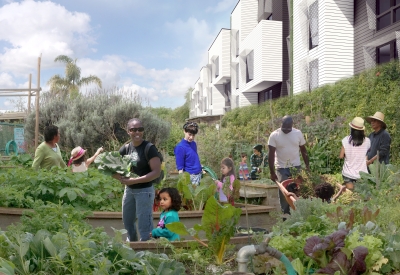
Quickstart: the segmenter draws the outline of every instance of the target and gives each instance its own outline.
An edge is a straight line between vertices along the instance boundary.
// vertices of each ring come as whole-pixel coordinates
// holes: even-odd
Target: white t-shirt
[[[88,170],[88,169],[86,165],[85,161],[81,163],[81,164],[77,166],[73,164],[72,165],[72,172],[84,172]]]
[[[342,171],[343,176],[353,179],[359,179],[360,177],[359,173],[360,171],[368,173],[366,162],[366,155],[371,146],[370,139],[366,137],[362,145],[358,146],[354,146],[348,142],[350,137],[351,136],[347,136],[342,140],[342,144],[345,150],[344,164]]]
[[[299,146],[305,145],[305,140],[303,135],[301,131],[295,128],[292,128],[292,131],[286,134],[279,128],[273,132],[270,136],[268,141],[268,145],[276,148],[275,155],[275,168],[287,168],[301,165],[299,150]]]

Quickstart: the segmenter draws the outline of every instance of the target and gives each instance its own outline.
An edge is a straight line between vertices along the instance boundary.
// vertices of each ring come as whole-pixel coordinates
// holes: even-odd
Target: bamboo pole
[[[28,109],[28,114],[30,114],[31,100],[31,90],[32,86],[31,88],[32,80],[32,74],[29,74],[29,87],[28,102],[28,106],[27,111]]]
[[[0,89],[0,92],[25,92],[32,91],[36,91],[37,89],[21,88],[19,89]]]
[[[35,99],[36,116],[35,123],[35,150],[38,146],[38,142],[39,126],[39,105],[40,87],[40,69],[41,57],[38,57],[37,72],[37,87],[36,91],[37,91]]]

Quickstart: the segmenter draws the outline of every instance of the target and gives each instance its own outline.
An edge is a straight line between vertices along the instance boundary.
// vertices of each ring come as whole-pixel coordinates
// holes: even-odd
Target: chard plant
[[[200,224],[195,225],[194,228],[188,229],[186,227],[182,222],[175,222],[166,225],[169,230],[180,235],[190,235],[201,244],[209,249],[214,255],[216,259],[216,263],[220,265],[223,263],[224,256],[230,239],[235,233],[235,229],[241,214],[242,210],[231,205],[220,205],[213,195],[207,200],[202,219]],[[204,230],[208,243],[206,243],[199,239],[199,232]]]
[[[189,173],[185,172],[180,174],[178,182],[176,187],[182,196],[184,205],[191,210],[202,210],[206,202],[209,198],[215,194],[216,190],[216,186],[214,182],[211,177],[207,176],[202,179],[199,186],[195,186],[191,184],[190,177]]]

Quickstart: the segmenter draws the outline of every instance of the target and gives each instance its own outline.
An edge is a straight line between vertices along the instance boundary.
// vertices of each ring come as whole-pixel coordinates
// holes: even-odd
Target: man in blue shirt
[[[187,172],[189,173],[192,184],[199,185],[200,183],[202,173],[202,169],[197,151],[197,145],[194,140],[195,136],[198,132],[198,127],[197,123],[192,122],[188,122],[183,125],[184,133],[184,138],[178,143],[174,149],[175,159],[176,157],[176,166],[179,173]]]

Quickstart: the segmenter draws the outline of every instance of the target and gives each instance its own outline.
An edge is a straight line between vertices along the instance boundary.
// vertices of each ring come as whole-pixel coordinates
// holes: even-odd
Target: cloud
[[[219,2],[215,5],[215,6],[207,8],[207,12],[211,12],[216,13],[223,12],[229,10],[233,10],[238,1],[239,0],[223,0]]]
[[[186,68],[176,70],[168,69],[161,69],[147,68],[139,63],[128,60],[127,58],[115,55],[104,56],[101,60],[84,59],[78,60],[77,65],[81,67],[82,77],[90,75],[95,75],[102,79],[103,84],[103,88],[108,89],[118,87],[123,90],[136,92],[141,96],[150,99],[150,104],[161,106],[165,97],[174,98],[176,103],[174,107],[182,105],[184,101],[184,95],[188,88],[192,87],[199,74],[199,70]]]
[[[37,2],[30,0],[26,0],[21,2],[12,2],[0,7],[0,19],[1,23],[0,34],[0,41],[6,42],[4,47],[0,51],[0,67],[2,71],[8,71],[15,75],[26,74],[36,67],[36,61],[38,56],[42,55],[42,67],[49,67],[56,66],[53,61],[55,57],[61,54],[72,56],[77,56],[91,50],[90,47],[95,41],[91,34],[90,19],[88,14],[77,12],[70,12],[64,7],[49,1],[41,2]]]
[[[4,89],[7,88],[14,88],[16,87],[16,83],[13,81],[13,77],[10,74],[6,73],[0,73],[0,87]]]

